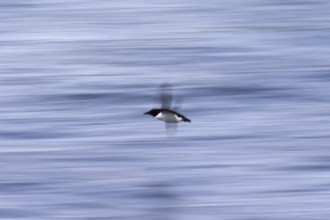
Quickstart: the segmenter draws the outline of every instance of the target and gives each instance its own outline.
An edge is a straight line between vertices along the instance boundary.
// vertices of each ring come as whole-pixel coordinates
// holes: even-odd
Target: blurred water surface
[[[0,2],[0,124],[0,219],[50,220],[55,219],[103,220],[107,219],[200,220],[328,220],[330,215],[330,151],[329,147],[330,101],[330,49],[330,2],[326,0],[305,1],[251,0],[203,0],[156,1],[146,0],[92,0],[33,0],[27,1],[14,0]],[[192,120],[191,124],[180,124],[176,137],[166,138],[164,124],[142,114],[149,109],[158,105],[156,99],[159,85],[164,82],[172,82],[175,96],[183,100],[180,111]]]

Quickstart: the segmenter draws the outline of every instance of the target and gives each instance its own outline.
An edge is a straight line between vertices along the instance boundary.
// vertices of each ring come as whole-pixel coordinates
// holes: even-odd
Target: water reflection
[[[177,219],[176,217],[178,203],[178,199],[176,194],[171,190],[171,185],[165,182],[155,182],[155,183],[147,185],[146,184],[147,191],[145,195],[146,198],[149,198],[149,205],[150,219],[161,220],[173,220]]]

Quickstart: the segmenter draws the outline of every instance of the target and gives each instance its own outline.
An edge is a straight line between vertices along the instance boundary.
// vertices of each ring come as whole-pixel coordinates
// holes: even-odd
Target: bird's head
[[[149,115],[154,116],[154,117],[158,115],[160,111],[159,109],[151,109],[150,111],[143,113]]]

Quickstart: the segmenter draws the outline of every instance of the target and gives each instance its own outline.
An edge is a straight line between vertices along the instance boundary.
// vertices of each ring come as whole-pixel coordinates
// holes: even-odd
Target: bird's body
[[[160,93],[159,100],[161,105],[160,108],[156,108],[152,109],[147,112],[143,113],[149,115],[150,115],[156,119],[160,120],[165,122],[166,134],[169,136],[175,135],[177,130],[177,124],[181,122],[191,122],[191,120],[176,111],[179,109],[178,106],[180,99],[176,99],[174,103],[173,98],[171,86],[169,83],[165,83],[160,86]]]
[[[152,109],[149,111],[144,113],[144,114],[148,114],[159,120],[161,120],[168,123],[172,123],[187,122],[191,122],[191,120],[187,118],[183,115],[172,110],[164,108],[159,108],[161,109]]]

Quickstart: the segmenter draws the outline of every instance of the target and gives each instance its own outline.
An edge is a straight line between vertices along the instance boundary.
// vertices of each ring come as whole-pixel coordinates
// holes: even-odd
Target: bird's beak
[[[149,114],[149,112],[145,112],[144,114]]]

